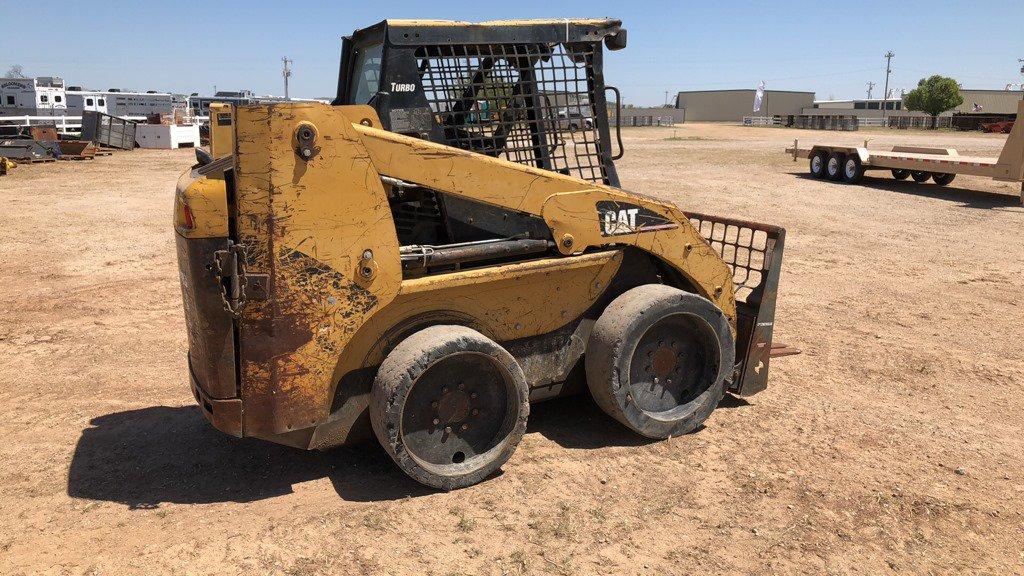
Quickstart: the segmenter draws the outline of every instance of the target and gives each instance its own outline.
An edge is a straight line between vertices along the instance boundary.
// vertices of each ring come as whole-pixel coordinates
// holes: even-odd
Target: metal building
[[[877,98],[873,99],[831,100],[816,101],[804,109],[803,114],[832,113],[857,116],[861,118],[880,118],[882,114],[882,106],[886,107],[886,116],[928,116],[925,113],[907,110],[900,97],[887,100]],[[960,89],[964,102],[959,106],[939,115],[944,117],[959,114],[1016,115],[1018,102],[1024,97],[1024,92],[1018,91],[978,89]]]
[[[738,122],[745,116],[798,115],[804,108],[813,106],[815,92],[766,90],[760,112],[753,112],[756,89],[736,89],[729,90],[685,91],[677,94],[676,107],[685,109],[685,121]]]

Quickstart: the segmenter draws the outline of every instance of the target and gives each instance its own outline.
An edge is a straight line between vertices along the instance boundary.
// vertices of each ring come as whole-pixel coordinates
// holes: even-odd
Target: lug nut
[[[477,393],[474,392],[470,394],[470,398],[473,399],[475,399],[477,397]]]
[[[475,416],[479,414],[479,410],[477,409],[473,409],[471,414]]]
[[[435,426],[439,424],[440,422],[440,420],[435,418],[432,422]]]
[[[431,404],[432,409],[433,408],[437,408],[438,407],[438,403],[437,401],[433,401]]]
[[[452,428],[450,426],[446,426],[444,430],[446,434],[447,433],[451,433],[452,432]]]
[[[468,428],[468,424],[463,423],[461,427],[462,430],[467,430]]]

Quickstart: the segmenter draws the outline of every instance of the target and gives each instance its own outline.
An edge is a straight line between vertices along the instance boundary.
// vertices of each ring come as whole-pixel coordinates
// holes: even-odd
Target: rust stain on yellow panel
[[[242,328],[243,394],[246,398],[246,427],[254,433],[277,433],[310,426],[325,417],[330,406],[330,375],[347,341],[370,315],[394,298],[401,282],[398,242],[384,189],[347,117],[331,106],[290,104],[238,108],[237,144],[239,233],[256,269],[270,274],[270,300],[246,309],[240,322]],[[318,133],[315,156],[306,161],[295,152],[293,132],[303,122],[312,124]],[[372,253],[373,278],[359,276],[359,263]]]

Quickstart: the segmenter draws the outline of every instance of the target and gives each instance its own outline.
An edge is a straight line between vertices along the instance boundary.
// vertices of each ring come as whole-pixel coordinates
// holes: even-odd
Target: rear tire
[[[836,181],[842,180],[843,176],[843,168],[845,161],[845,155],[838,152],[834,152],[829,157],[826,166],[826,175],[829,180]]]
[[[940,186],[945,186],[952,182],[955,178],[956,174],[938,173],[932,174],[932,179],[934,183]]]
[[[911,176],[914,181],[918,183],[925,183],[931,178],[932,174],[929,172],[911,171]]]
[[[825,169],[828,159],[827,153],[823,151],[817,151],[812,154],[809,161],[809,170],[811,175],[816,178],[821,179],[825,178]]]
[[[484,480],[501,467],[514,452],[524,433],[529,413],[528,389],[522,369],[513,357],[500,345],[476,331],[462,326],[432,326],[416,333],[401,342],[385,359],[379,369],[371,391],[370,416],[374,431],[382,446],[403,471],[422,484],[444,490],[462,488]]]
[[[897,180],[905,180],[910,177],[910,171],[903,169],[893,169],[892,174],[893,178]]]
[[[847,156],[843,165],[843,179],[846,183],[853,184],[859,183],[863,178],[865,171],[859,156],[852,154]]]
[[[719,308],[705,298],[664,285],[648,284],[631,289],[613,300],[598,319],[589,340],[585,360],[588,387],[597,404],[608,414],[635,432],[649,438],[661,439],[693,432],[706,420],[724,395],[727,379],[731,378],[735,362],[735,345],[728,320]]]

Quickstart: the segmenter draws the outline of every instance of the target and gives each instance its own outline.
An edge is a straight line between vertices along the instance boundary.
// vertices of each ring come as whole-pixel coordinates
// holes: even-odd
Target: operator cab
[[[471,24],[439,21],[387,20],[344,38],[336,104],[369,104],[377,110],[385,129],[592,181],[618,186],[609,128],[606,90],[618,91],[604,85],[602,43],[615,51],[625,47],[626,32],[618,20],[533,20]]]
[[[619,20],[532,20],[471,24],[441,21],[387,20],[344,37],[337,96],[333,105],[367,104],[375,108],[386,130],[600,183],[619,186],[611,145],[606,90],[618,91],[604,86],[602,43],[615,50],[624,48],[626,33]],[[417,186],[391,187],[390,204],[402,245],[433,247],[478,241],[520,239],[551,240],[549,229],[541,218],[442,194]]]

